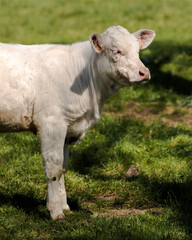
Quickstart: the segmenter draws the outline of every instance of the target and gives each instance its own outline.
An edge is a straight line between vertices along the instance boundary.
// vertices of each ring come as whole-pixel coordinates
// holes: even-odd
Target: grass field
[[[176,1],[172,0],[155,1],[151,0],[116,1],[86,0],[77,1],[51,0],[34,1],[14,0],[10,1],[0,0],[0,41],[5,42],[30,44],[41,43],[71,43],[77,41],[87,40],[90,34],[94,32],[103,32],[109,25],[122,25],[132,32],[142,28],[152,29],[156,31],[156,37],[153,44],[146,50],[141,53],[141,57],[146,66],[151,70],[152,80],[147,85],[122,89],[106,103],[102,118],[89,132],[81,144],[70,148],[70,156],[69,169],[66,175],[66,187],[68,195],[68,201],[73,213],[67,213],[65,221],[51,221],[46,206],[46,181],[43,170],[38,139],[32,133],[6,134],[0,134],[0,240],[24,240],[28,239],[49,240],[72,239],[97,239],[166,240],[188,240],[192,239],[192,100],[192,41],[191,28],[192,16],[191,12],[192,4],[191,0]],[[131,165],[135,165],[140,171],[140,176],[129,178],[125,174]]]

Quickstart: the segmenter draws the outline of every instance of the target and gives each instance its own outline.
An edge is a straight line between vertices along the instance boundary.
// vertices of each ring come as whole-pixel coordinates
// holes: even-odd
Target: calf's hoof
[[[65,216],[64,216],[63,212],[58,213],[52,212],[50,212],[51,218],[53,220],[64,220]]]
[[[69,206],[67,205],[69,204],[67,204],[63,206],[63,211],[66,212],[70,212],[71,211]]]

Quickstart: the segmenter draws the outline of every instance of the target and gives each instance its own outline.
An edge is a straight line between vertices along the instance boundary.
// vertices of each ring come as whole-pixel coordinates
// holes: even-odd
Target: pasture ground
[[[188,240],[192,239],[192,110],[192,44],[191,40],[192,4],[191,0],[176,1],[172,0],[163,1],[141,0],[130,1],[118,0],[105,1],[97,0],[67,1],[63,0],[51,1],[0,0],[0,41],[5,42],[17,42],[26,44],[43,43],[69,43],[82,40],[87,40],[91,33],[104,31],[109,25],[122,25],[132,32],[142,28],[154,29],[157,35],[153,44],[146,50],[141,53],[141,57],[146,66],[151,70],[152,80],[146,85],[122,89],[106,103],[102,118],[89,132],[81,144],[70,148],[70,156],[69,169],[66,175],[66,186],[71,213],[67,213],[64,221],[51,221],[46,206],[46,181],[43,170],[38,139],[32,133],[0,134],[0,240],[24,240],[28,239],[47,240],[74,239],[98,239],[169,240]],[[141,171],[139,176],[129,178],[125,175],[131,165],[135,165]]]

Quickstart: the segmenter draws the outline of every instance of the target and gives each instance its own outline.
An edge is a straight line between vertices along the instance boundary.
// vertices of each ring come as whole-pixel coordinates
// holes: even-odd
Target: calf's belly
[[[23,116],[17,113],[14,113],[14,111],[1,111],[0,109],[0,133],[13,132],[25,131],[30,130],[34,131],[33,130],[32,118],[28,116]]]

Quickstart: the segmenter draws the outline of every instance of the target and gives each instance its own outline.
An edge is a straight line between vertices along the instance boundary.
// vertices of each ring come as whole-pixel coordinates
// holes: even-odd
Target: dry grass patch
[[[136,216],[140,214],[144,214],[149,213],[156,215],[160,214],[162,212],[162,208],[155,208],[139,209],[133,208],[131,209],[111,209],[104,212],[96,212],[95,211],[94,216],[113,217],[119,218],[129,215]]]
[[[184,124],[190,126],[192,126],[192,108],[184,107],[177,107],[173,105],[165,104],[160,103],[162,102],[153,102],[141,103],[133,101],[130,101],[126,106],[126,110],[122,112],[117,113],[119,112],[111,113],[118,117],[129,118],[135,118],[143,120],[147,123],[151,123],[156,120],[161,120],[161,121],[169,126],[175,126],[179,124]]]

